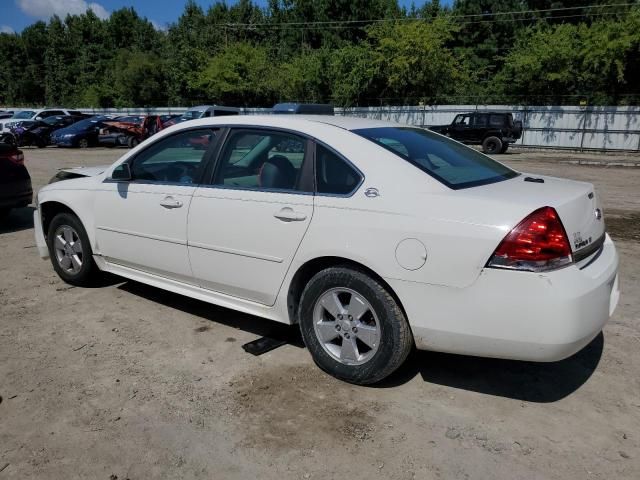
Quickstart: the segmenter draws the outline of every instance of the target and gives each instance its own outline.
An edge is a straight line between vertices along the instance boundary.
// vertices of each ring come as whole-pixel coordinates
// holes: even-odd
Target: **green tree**
[[[269,56],[269,52],[265,47],[257,46],[244,42],[239,42],[230,45],[221,52],[211,58],[202,72],[190,81],[190,88],[202,91],[205,96],[207,102],[226,105],[271,106],[276,98],[275,79],[276,72]]]

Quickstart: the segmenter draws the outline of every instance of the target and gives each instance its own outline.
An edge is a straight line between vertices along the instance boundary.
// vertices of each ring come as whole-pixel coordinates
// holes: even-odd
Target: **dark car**
[[[295,103],[282,103],[274,105],[272,109],[272,114],[296,114],[319,115],[334,115],[334,107],[329,104],[317,104]]]
[[[105,116],[100,115],[85,119],[73,124],[68,127],[54,131],[51,136],[51,143],[61,147],[74,147],[85,148],[98,145],[98,138],[100,130],[104,125],[104,122],[111,119]]]
[[[17,145],[20,147],[25,146],[36,146],[40,148],[45,147],[51,143],[51,134],[55,131],[69,126],[81,120],[86,117],[73,115],[61,115],[49,117],[43,120],[35,120],[20,122],[10,130],[16,138]]]
[[[0,220],[5,218],[13,208],[25,207],[31,203],[33,195],[31,180],[30,176],[24,164],[24,156],[22,151],[18,149],[12,136],[5,134],[0,136]]]
[[[522,122],[514,121],[512,113],[494,112],[472,112],[456,115],[451,125],[442,125],[428,127],[434,131],[440,133],[466,144],[481,145],[484,152],[490,154],[505,153],[510,145],[522,136]]]

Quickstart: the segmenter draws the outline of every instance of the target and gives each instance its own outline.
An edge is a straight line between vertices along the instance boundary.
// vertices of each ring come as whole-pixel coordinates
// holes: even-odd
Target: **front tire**
[[[50,256],[54,269],[61,279],[70,284],[78,286],[88,286],[92,285],[97,275],[98,269],[93,259],[90,241],[82,224],[76,216],[68,213],[60,213],[53,218],[48,230],[47,240]]]
[[[87,138],[83,138],[78,141],[78,147],[82,149],[85,149],[89,147],[89,142]]]
[[[414,344],[409,325],[401,308],[385,287],[362,271],[346,267],[332,267],[319,272],[309,282],[303,291],[298,311],[300,326],[303,338],[316,364],[327,373],[347,382],[364,385],[379,382],[395,371],[404,363]]]
[[[489,136],[483,140],[482,146],[483,148],[483,152],[487,154],[496,154],[500,153],[503,147],[503,144],[500,138],[493,136]]]
[[[509,145],[508,143],[504,143],[500,151],[501,155],[502,154],[506,153],[509,147]]]

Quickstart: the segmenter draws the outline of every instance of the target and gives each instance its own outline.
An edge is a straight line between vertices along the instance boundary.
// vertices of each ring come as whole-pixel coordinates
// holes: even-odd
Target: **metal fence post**
[[[524,113],[522,123],[521,146],[525,146],[526,144],[525,143],[525,139],[526,127],[528,119],[528,106],[524,106]]]
[[[581,130],[582,130],[580,146],[580,151],[583,152],[584,150],[584,146],[583,148],[586,126],[586,119],[589,112],[588,113],[589,108],[587,105],[585,108],[582,124]]]

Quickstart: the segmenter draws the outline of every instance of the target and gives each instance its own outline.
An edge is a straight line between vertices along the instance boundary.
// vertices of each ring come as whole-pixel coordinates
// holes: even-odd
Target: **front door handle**
[[[163,199],[160,203],[160,205],[168,209],[180,208],[183,204],[181,201],[177,200],[170,196],[168,196]]]
[[[299,212],[294,211],[291,207],[285,207],[278,211],[279,212],[274,213],[274,217],[282,221],[286,222],[299,221],[303,221],[307,218],[306,214]]]

